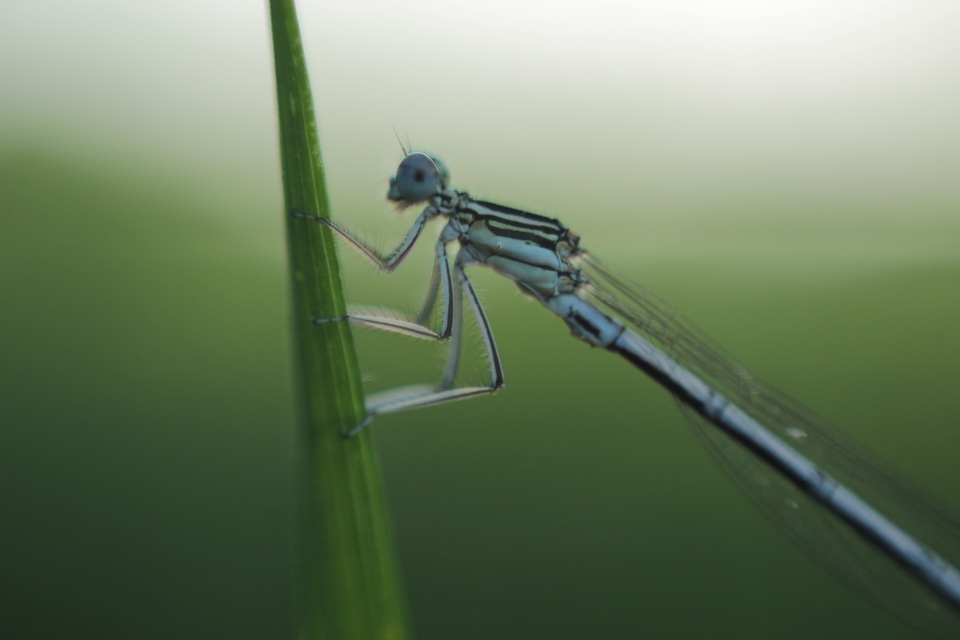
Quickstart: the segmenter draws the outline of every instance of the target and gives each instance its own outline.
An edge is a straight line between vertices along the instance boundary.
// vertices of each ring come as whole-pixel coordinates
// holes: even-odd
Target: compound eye
[[[398,167],[396,175],[391,181],[391,188],[388,196],[391,200],[412,203],[430,199],[445,182],[445,171],[440,164],[428,155],[420,152],[415,152],[406,156]]]

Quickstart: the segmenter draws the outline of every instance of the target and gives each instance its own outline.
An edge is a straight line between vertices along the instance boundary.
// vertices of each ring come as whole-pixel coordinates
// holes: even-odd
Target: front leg
[[[351,246],[374,263],[380,271],[392,272],[403,262],[418,239],[427,222],[436,217],[437,213],[433,208],[428,206],[418,217],[402,242],[392,251],[384,255],[362,242],[343,227],[325,218],[303,213],[293,212],[291,216],[320,223],[344,238]]]

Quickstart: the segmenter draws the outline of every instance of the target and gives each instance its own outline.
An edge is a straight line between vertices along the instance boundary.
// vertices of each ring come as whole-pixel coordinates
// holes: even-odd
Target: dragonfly
[[[376,416],[495,393],[504,385],[503,366],[490,323],[467,273],[468,267],[486,266],[508,279],[564,321],[576,339],[619,355],[670,392],[677,400],[703,442],[733,480],[795,542],[837,576],[933,637],[960,637],[960,519],[946,507],[802,404],[752,374],[673,307],[580,247],[580,237],[556,219],[478,199],[449,186],[450,174],[442,160],[425,152],[407,152],[389,183],[387,198],[402,210],[415,205],[425,205],[404,238],[391,252],[379,252],[340,225],[325,218],[295,212],[292,216],[324,225],[385,272],[392,272],[404,262],[430,222],[445,221],[434,249],[433,271],[425,302],[415,317],[377,309],[350,310],[344,317],[313,319],[316,324],[340,321],[429,340],[451,342],[445,370],[439,384],[407,386],[368,396],[366,418],[344,435],[346,440],[360,433]],[[456,386],[463,344],[464,298],[477,323],[490,368],[489,383],[478,386]],[[431,327],[430,317],[438,310],[439,327]],[[451,261],[449,246],[458,245]]]

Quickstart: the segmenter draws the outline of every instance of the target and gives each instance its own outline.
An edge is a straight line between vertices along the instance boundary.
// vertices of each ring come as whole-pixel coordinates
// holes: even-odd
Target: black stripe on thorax
[[[566,237],[568,229],[561,223],[555,219],[485,201],[474,201],[460,209],[472,218],[471,224],[484,223],[495,233],[504,237],[528,242],[549,249],[554,249],[559,242]]]
[[[521,210],[483,201],[473,201],[466,209],[481,219],[498,219],[515,226],[533,231],[538,231],[546,233],[552,233],[561,236],[567,229],[559,220]]]

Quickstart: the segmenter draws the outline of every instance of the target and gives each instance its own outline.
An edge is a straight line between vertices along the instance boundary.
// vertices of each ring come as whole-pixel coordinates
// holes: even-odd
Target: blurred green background
[[[382,198],[401,153],[393,134],[448,161],[455,185],[482,197],[560,217],[584,237],[584,245],[676,305],[755,371],[813,407],[949,503],[960,508],[956,402],[960,365],[960,10],[955,4],[899,2],[443,3],[301,2],[300,9],[334,211],[341,222],[386,246],[407,229]],[[1,635],[10,638],[291,638],[293,432],[282,217],[266,9],[261,2],[62,2],[0,4],[0,573],[5,593]],[[618,359],[572,341],[562,323],[490,273],[475,273],[507,367],[507,388],[495,397],[383,418],[374,423],[417,638],[730,637],[912,638],[916,634],[836,583],[788,543],[739,495],[698,443],[670,398]],[[443,351],[407,339],[363,333],[357,337],[371,388],[438,377]],[[429,249],[425,245],[401,272],[387,278],[345,252],[350,300],[415,309],[429,277]]]

